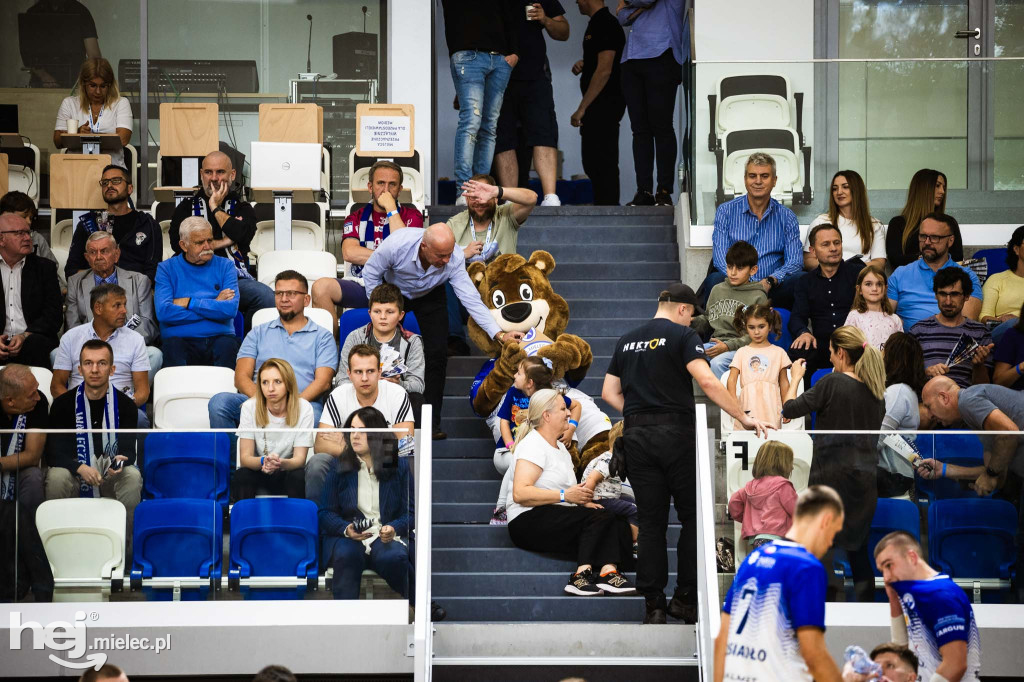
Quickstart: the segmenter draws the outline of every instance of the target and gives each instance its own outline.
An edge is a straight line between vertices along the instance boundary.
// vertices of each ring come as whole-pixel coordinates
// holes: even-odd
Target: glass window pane
[[[994,135],[994,188],[998,190],[1024,189],[1024,119],[1019,115],[1024,102],[1024,61],[998,62],[993,65]],[[1024,0],[996,0],[994,11],[994,57],[1024,57]]]

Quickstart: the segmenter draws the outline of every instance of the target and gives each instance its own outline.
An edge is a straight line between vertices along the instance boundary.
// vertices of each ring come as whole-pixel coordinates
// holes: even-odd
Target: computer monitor
[[[14,104],[0,104],[0,133],[14,133],[19,132],[18,105]]]
[[[315,143],[295,143],[263,142],[253,141],[251,145],[251,187],[256,188],[296,188],[319,190],[321,186],[321,168],[322,146]]]

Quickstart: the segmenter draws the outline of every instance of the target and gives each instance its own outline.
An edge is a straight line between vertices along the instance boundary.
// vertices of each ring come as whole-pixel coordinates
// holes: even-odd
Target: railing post
[[[698,665],[702,681],[707,682],[713,679],[713,661],[714,641],[720,627],[720,610],[715,543],[713,462],[709,448],[706,405],[698,404],[696,410],[697,534],[698,590],[698,620],[696,633]]]
[[[415,580],[416,594],[413,630],[414,679],[417,682],[429,682],[432,678],[432,662],[431,575],[432,530],[431,526],[432,484],[432,406],[428,403],[422,406],[415,453],[418,463],[415,490],[416,530],[415,539]]]

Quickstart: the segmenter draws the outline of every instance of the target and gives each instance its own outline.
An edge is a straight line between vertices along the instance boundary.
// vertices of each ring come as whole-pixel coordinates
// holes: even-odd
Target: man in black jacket
[[[122,269],[145,274],[152,282],[155,278],[157,266],[162,260],[162,240],[160,228],[154,218],[148,214],[134,209],[129,200],[133,188],[128,170],[116,165],[108,165],[102,173],[100,183],[102,196],[108,208],[102,213],[92,212],[80,219],[73,236],[64,275],[69,280],[77,273],[91,268],[85,256],[86,243],[89,236],[99,228],[112,233],[120,253],[118,265]]]
[[[213,247],[216,255],[231,259],[235,266],[239,288],[239,308],[245,317],[245,328],[250,329],[252,314],[261,308],[275,308],[274,294],[271,288],[253,278],[247,268],[250,244],[256,233],[257,225],[255,211],[249,203],[242,200],[233,188],[236,176],[230,157],[218,150],[205,156],[200,169],[201,187],[191,200],[184,200],[179,203],[172,216],[169,232],[169,239],[175,254],[181,253],[179,231],[182,222],[189,216],[200,216],[207,220],[212,227],[214,240]]]
[[[62,322],[62,300],[56,266],[53,262],[34,254],[29,225],[24,219],[14,213],[0,214],[0,274],[2,278],[0,325],[3,329],[0,339],[0,364],[15,362],[50,369],[49,353],[57,346],[57,335]]]

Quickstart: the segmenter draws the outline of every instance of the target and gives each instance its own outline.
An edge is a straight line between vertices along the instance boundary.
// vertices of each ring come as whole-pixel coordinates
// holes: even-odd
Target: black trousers
[[[676,93],[682,79],[682,68],[676,61],[670,48],[656,58],[627,60],[621,64],[621,76],[622,88],[629,114],[633,137],[633,151],[637,190],[654,191],[652,170],[657,156],[658,186],[671,192],[674,187],[677,144],[673,123]]]
[[[571,552],[574,546],[577,565],[591,564],[596,573],[604,565],[611,564],[623,571],[623,558],[632,559],[629,551],[623,552],[623,541],[628,549],[631,543],[630,530],[625,518],[603,509],[591,509],[578,506],[542,505],[519,515],[508,524],[510,538],[516,546],[529,551],[562,553]]]
[[[37,333],[33,333],[26,337],[18,355],[8,359],[8,363],[15,362],[25,365],[51,369],[50,354],[58,345],[56,339]]]
[[[447,365],[447,345],[449,329],[448,323],[447,300],[444,285],[440,285],[419,298],[405,300],[405,311],[414,313],[421,331],[425,357],[425,379],[424,402],[431,404],[433,411],[433,426],[439,428]]]
[[[620,205],[620,187],[618,139],[620,122],[624,112],[624,103],[603,103],[598,101],[591,105],[584,115],[580,129],[582,165],[585,173],[591,181],[594,195],[594,205]]]
[[[233,472],[231,476],[232,492],[235,501],[254,498],[261,492],[273,495],[285,494],[290,498],[305,499],[305,473],[302,467],[286,471],[280,470],[272,474],[267,474],[260,471],[241,467]]]
[[[619,441],[625,451],[627,474],[635,495],[639,524],[637,574],[637,589],[648,601],[664,607],[665,600],[664,591],[668,581],[667,532],[670,500],[674,502],[677,517],[682,526],[677,548],[677,580],[676,595],[696,605],[697,593],[697,569],[695,552],[697,547],[695,435],[693,426],[681,425],[644,425],[627,429]]]

